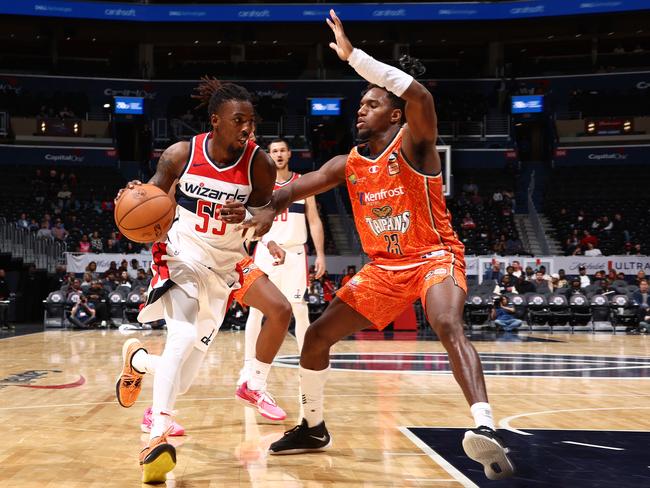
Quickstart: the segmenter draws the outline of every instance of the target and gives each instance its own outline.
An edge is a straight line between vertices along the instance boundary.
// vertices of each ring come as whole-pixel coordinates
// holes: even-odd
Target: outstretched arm
[[[342,23],[334,11],[330,10],[331,20],[327,18],[327,23],[334,33],[336,42],[330,43],[330,47],[335,51],[341,60],[346,61],[356,70],[358,74],[371,83],[385,88],[406,101],[405,113],[408,124],[404,131],[402,149],[409,160],[421,170],[429,174],[439,173],[441,166],[440,161],[435,145],[437,138],[437,119],[432,95],[424,86],[398,68],[379,62],[358,48],[354,48],[344,31]]]
[[[286,209],[293,201],[305,199],[310,196],[327,191],[344,182],[345,178],[345,166],[347,159],[347,155],[340,155],[333,158],[323,165],[319,170],[308,173],[299,178],[285,187],[274,192],[270,204],[254,213],[253,217],[242,222],[239,228],[255,228],[255,237],[260,237],[269,231],[276,215]]]

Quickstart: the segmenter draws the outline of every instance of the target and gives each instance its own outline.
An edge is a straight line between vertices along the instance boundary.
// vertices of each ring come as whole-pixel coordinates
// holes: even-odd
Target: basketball
[[[133,189],[125,189],[115,205],[114,216],[115,222],[121,233],[133,242],[146,243],[156,241],[167,232],[171,225],[174,216],[175,204],[163,190],[151,184],[136,185]]]

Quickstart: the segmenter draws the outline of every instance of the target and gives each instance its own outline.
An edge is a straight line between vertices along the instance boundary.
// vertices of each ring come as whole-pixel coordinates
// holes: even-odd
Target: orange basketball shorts
[[[447,252],[444,256],[430,260],[425,263],[413,268],[396,270],[386,270],[373,263],[366,264],[346,285],[339,289],[336,295],[356,311],[372,322],[377,329],[382,330],[397,317],[418,298],[426,305],[426,294],[430,287],[440,283],[448,277],[452,277],[454,283],[466,292],[467,290],[464,259]]]
[[[238,263],[242,273],[243,281],[240,288],[233,293],[232,298],[241,304],[247,306],[244,300],[247,292],[256,280],[263,276],[266,276],[264,272],[254,263],[252,257],[246,257]]]

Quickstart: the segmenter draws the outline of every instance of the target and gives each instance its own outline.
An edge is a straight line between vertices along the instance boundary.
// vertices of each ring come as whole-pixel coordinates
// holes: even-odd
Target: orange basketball
[[[136,185],[133,189],[125,189],[115,205],[114,215],[115,221],[121,233],[132,241],[142,243],[154,242],[164,236],[171,226],[175,211],[175,204],[169,196],[161,189],[151,184]]]

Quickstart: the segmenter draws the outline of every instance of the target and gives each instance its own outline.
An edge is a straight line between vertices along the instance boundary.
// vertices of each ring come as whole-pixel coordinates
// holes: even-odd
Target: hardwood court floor
[[[178,439],[178,465],[166,486],[184,487],[233,486],[270,487],[401,487],[420,486],[457,487],[462,485],[400,430],[402,426],[471,427],[471,418],[463,397],[451,374],[419,374],[407,369],[427,363],[426,356],[371,356],[375,353],[429,353],[444,352],[438,341],[344,341],[336,346],[335,353],[361,353],[340,361],[347,370],[332,370],[326,390],[326,420],[335,445],[328,453],[266,458],[265,447],[293,425],[297,415],[297,370],[283,366],[272,369],[269,389],[290,415],[285,423],[269,422],[235,401],[234,390],[243,352],[243,332],[221,332],[213,344],[205,364],[190,391],[177,402],[178,420],[187,430],[187,436]],[[121,365],[120,350],[125,337],[116,331],[51,331],[0,340],[0,405],[2,436],[0,443],[0,487],[120,487],[141,486],[137,455],[146,437],[139,430],[141,414],[150,401],[152,378],[146,378],[141,400],[131,410],[119,407],[114,398],[114,382]],[[487,377],[490,400],[498,419],[505,419],[512,428],[650,430],[650,380],[643,378],[543,377],[515,375]],[[536,337],[556,339],[561,342],[474,342],[480,353],[494,353],[486,369],[513,368],[498,362],[512,353],[612,356],[646,356],[650,363],[650,339],[644,336],[532,334]],[[151,352],[160,352],[164,343],[164,332],[153,332],[143,338]],[[371,360],[387,372],[348,371],[358,366],[366,367]],[[295,355],[295,341],[288,337],[279,355]],[[614,365],[613,371],[637,371],[636,366]],[[545,361],[532,356],[531,364]]]

